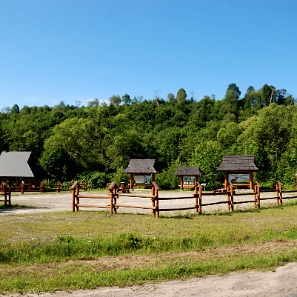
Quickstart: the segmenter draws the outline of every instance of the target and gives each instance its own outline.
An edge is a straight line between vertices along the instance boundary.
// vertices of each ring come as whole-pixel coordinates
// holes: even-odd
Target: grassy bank
[[[281,207],[268,207],[257,210],[249,210],[242,212],[196,215],[188,214],[172,217],[166,216],[156,219],[149,215],[121,214],[111,216],[104,212],[90,212],[83,211],[76,213],[69,212],[0,216],[1,231],[0,236],[0,292],[34,292],[78,289],[117,285],[122,286],[147,282],[225,273],[236,270],[257,269],[272,269],[284,263],[297,260],[297,207],[294,203]]]

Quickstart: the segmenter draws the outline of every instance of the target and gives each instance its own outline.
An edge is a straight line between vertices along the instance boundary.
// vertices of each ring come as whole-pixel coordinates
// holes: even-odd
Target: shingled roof
[[[198,166],[195,167],[179,167],[174,173],[175,175],[182,176],[200,176],[203,174]]]
[[[46,172],[40,167],[32,162],[31,152],[25,151],[20,152],[2,152],[0,156],[0,177],[22,177],[43,178],[47,177]]]
[[[149,174],[158,173],[155,169],[154,167],[155,159],[130,159],[130,161],[127,168],[123,171],[126,173],[141,174]]]
[[[217,169],[218,171],[229,172],[244,172],[257,171],[259,170],[257,166],[255,165],[254,160],[254,156],[252,155],[248,155],[244,156],[224,156],[220,165]]]

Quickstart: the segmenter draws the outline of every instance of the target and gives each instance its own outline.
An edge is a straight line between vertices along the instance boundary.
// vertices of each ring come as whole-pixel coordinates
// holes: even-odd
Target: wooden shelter
[[[132,191],[135,185],[136,186],[147,186],[152,187],[152,183],[155,181],[155,174],[157,174],[158,173],[154,167],[155,159],[130,159],[128,166],[124,171],[126,173],[130,174],[130,180],[129,187]]]
[[[15,178],[15,189],[18,190],[25,186],[25,183],[28,183],[28,190],[32,190],[35,187],[34,182],[35,179],[41,180],[47,177],[47,173],[39,166],[34,163],[33,160],[32,153],[28,151],[22,151],[20,152],[2,152],[0,156],[0,174],[1,182],[3,182],[7,179],[11,178]]]
[[[180,176],[180,190],[182,190],[185,188],[194,188],[195,184],[198,183],[198,178],[203,174],[198,166],[196,167],[179,167],[175,172],[174,174],[178,176]]]
[[[250,189],[253,189],[253,173],[259,170],[255,163],[253,155],[248,155],[244,156],[224,156],[220,165],[217,170],[224,173],[224,185],[226,189],[228,182],[232,182],[236,186],[249,186]]]

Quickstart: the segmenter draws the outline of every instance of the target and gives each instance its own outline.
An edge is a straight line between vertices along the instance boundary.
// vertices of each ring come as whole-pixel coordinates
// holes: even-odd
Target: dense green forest
[[[270,186],[278,179],[288,187],[295,187],[295,173],[297,169],[297,108],[295,98],[284,89],[277,89],[266,84],[259,91],[250,86],[242,97],[238,86],[233,83],[227,87],[225,98],[218,100],[213,96],[206,96],[198,101],[192,97],[188,98],[186,91],[180,88],[175,96],[172,92],[164,99],[157,96],[153,99],[132,98],[127,94],[121,96],[115,95],[111,96],[108,103],[102,103],[97,99],[90,101],[87,106],[69,106],[62,102],[56,106],[31,107],[25,106],[21,109],[16,105],[2,109],[0,116],[1,151],[32,151],[36,162],[45,169],[53,180],[68,181],[75,179],[86,179],[90,187],[96,188],[103,187],[111,181],[128,180],[123,171],[131,158],[156,158],[155,168],[161,173],[157,175],[157,181],[163,189],[177,188],[177,180],[173,173],[180,165],[200,166],[204,174],[201,178],[201,182],[205,182],[211,187],[221,187],[223,179],[222,174],[215,170],[220,164],[223,155],[255,155],[256,164],[260,169],[254,178],[263,185]]]

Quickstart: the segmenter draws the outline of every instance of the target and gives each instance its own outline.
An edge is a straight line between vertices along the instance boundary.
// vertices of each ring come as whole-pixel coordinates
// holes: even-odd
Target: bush
[[[179,184],[179,177],[175,175],[174,174],[178,167],[176,163],[173,163],[168,169],[167,171],[164,171],[156,176],[156,181],[161,188],[164,189],[177,189]]]
[[[88,189],[95,189],[106,188],[107,185],[110,181],[110,175],[104,172],[86,172],[78,176],[77,180],[82,181],[80,180],[85,180],[87,181]]]
[[[121,168],[118,168],[116,172],[113,174],[112,179],[113,182],[117,182],[115,183],[119,186],[121,182],[126,182],[124,183],[129,184],[129,179],[130,179],[128,174],[123,172],[123,167],[119,167]]]

